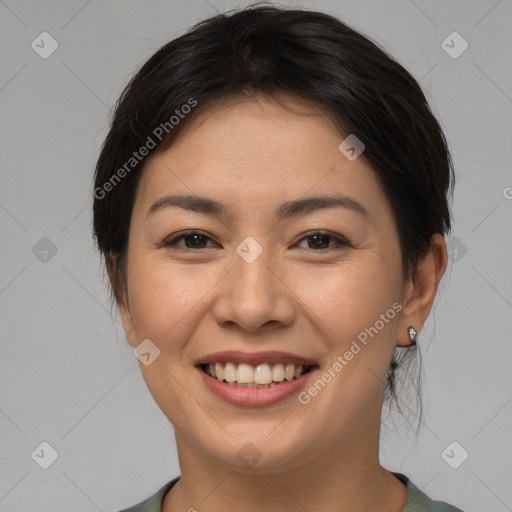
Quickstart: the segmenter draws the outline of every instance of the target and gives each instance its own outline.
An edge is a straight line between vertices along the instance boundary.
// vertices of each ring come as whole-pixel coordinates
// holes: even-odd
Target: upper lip
[[[232,362],[249,364],[253,365],[259,363],[293,363],[296,365],[317,366],[319,364],[314,360],[310,359],[286,352],[278,351],[270,351],[256,352],[252,353],[242,351],[231,350],[219,352],[211,353],[200,358],[196,362],[196,364],[223,363]]]

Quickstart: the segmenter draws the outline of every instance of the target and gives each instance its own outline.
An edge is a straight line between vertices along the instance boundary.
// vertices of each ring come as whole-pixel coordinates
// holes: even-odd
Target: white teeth
[[[295,370],[295,365],[293,364],[287,364],[284,372],[285,374],[285,379],[288,380],[288,381],[293,379],[294,378]]]
[[[254,377],[253,381],[257,384],[270,384],[273,379],[271,370],[269,364],[259,364],[254,372]]]
[[[282,382],[284,379],[284,368],[282,364],[277,364],[273,366],[272,375],[272,380],[276,382]]]
[[[238,365],[237,372],[237,379],[236,379],[238,383],[250,383],[254,382],[254,371],[251,365],[242,363]]]
[[[271,365],[267,363],[263,363],[258,365],[251,365],[243,363],[238,364],[231,362],[227,362],[224,366],[220,363],[210,363],[207,367],[211,376],[220,381],[225,381],[234,385],[241,385],[245,387],[272,387],[285,380],[289,381],[301,376],[304,366],[291,363],[285,365],[281,363]]]
[[[223,371],[222,367],[220,363],[216,363],[215,366],[215,370],[214,377],[215,375],[217,379],[222,380],[223,378]]]
[[[224,371],[224,380],[225,380],[230,383],[237,381],[237,370],[234,364],[227,362]]]

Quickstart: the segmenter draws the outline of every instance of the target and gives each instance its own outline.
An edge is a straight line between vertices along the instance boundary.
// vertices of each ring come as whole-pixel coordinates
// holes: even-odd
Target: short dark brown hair
[[[404,280],[413,275],[418,262],[430,249],[434,233],[445,235],[452,229],[449,197],[453,192],[454,177],[452,160],[443,131],[431,110],[419,84],[410,73],[376,43],[334,17],[319,12],[258,5],[213,17],[198,24],[186,33],[164,45],[141,68],[130,81],[116,104],[110,128],[97,162],[94,185],[93,228],[95,240],[105,260],[109,275],[113,302],[121,300],[126,282],[127,245],[131,216],[138,184],[145,162],[150,155],[167,149],[192,119],[214,102],[240,95],[246,88],[271,97],[286,93],[318,106],[333,119],[344,135],[353,134],[365,144],[363,158],[379,181],[393,209],[401,249]],[[387,396],[395,396],[395,371],[406,359],[395,354],[387,378]],[[142,156],[138,152],[143,146],[147,149]]]

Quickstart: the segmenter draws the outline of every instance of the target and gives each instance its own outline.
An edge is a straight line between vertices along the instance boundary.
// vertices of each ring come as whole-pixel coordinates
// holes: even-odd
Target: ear
[[[447,263],[447,253],[446,244],[443,236],[439,234],[435,234],[432,238],[432,245],[428,252],[418,264],[417,270],[412,278],[407,281],[404,291],[403,304],[403,309],[400,317],[397,341],[397,346],[406,346],[411,344],[408,332],[408,327],[411,326],[419,333],[422,329],[429,314],[436,295],[439,283],[446,269]]]
[[[131,313],[128,302],[123,295],[118,301],[118,305],[125,335],[128,343],[134,348],[136,348],[138,344],[136,340],[134,324],[133,322]]]
[[[111,286],[114,291],[115,297],[119,310],[126,338],[130,345],[135,348],[137,345],[134,324],[133,322],[129,304],[128,292],[127,287],[120,286],[119,289],[116,285],[116,274],[117,256],[110,254],[106,259],[106,266]]]

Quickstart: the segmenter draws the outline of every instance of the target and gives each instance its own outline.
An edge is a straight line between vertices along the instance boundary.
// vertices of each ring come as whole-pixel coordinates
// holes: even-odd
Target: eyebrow
[[[286,202],[276,209],[275,216],[281,220],[293,217],[301,216],[318,210],[330,208],[340,208],[349,209],[361,215],[369,218],[370,216],[366,208],[360,203],[354,199],[340,194],[331,195],[314,196]],[[208,215],[229,217],[229,214],[223,205],[211,199],[204,197],[192,195],[167,195],[157,200],[148,210],[147,217],[162,209],[175,206],[184,209]]]

